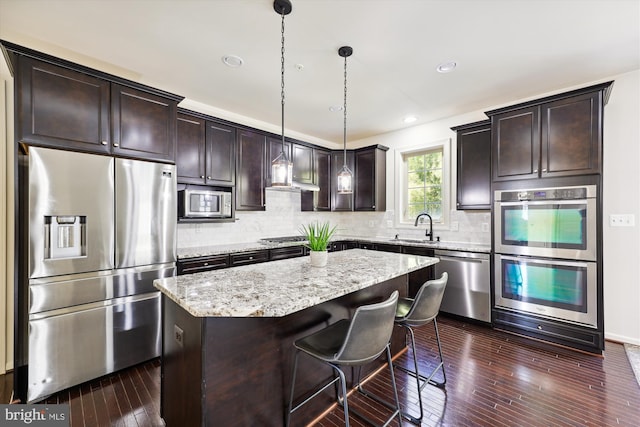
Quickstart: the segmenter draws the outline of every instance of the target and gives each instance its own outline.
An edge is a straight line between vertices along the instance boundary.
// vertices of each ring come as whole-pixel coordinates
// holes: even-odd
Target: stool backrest
[[[398,298],[398,291],[394,291],[387,301],[358,307],[352,319],[345,340],[341,348],[336,354],[334,361],[340,364],[364,364],[377,358],[385,349],[390,340],[394,325],[395,314]]]
[[[419,326],[428,322],[435,318],[438,314],[445,289],[448,279],[448,273],[445,271],[439,279],[431,280],[424,283],[419,290],[409,311],[403,320],[406,324],[414,326]]]

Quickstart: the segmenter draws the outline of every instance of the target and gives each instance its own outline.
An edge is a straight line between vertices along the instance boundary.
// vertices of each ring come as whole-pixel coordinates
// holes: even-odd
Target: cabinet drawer
[[[305,246],[299,245],[301,246],[294,246],[282,248],[270,249],[270,260],[277,260],[290,258],[299,257],[306,255],[306,250]]]
[[[192,258],[187,260],[182,260],[177,262],[178,270],[178,275],[188,274],[202,272],[229,267],[229,256],[225,254],[226,255],[220,255],[196,258]]]
[[[269,261],[269,252],[266,250],[263,251],[259,251],[240,253],[230,255],[231,266],[238,266],[257,263]]]

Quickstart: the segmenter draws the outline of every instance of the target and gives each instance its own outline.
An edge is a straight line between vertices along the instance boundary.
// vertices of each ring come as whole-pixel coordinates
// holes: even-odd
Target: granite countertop
[[[420,239],[410,239],[411,241],[398,240],[387,237],[367,237],[345,236],[338,236],[332,241],[351,241],[355,240],[360,242],[381,243],[395,245],[411,246],[447,250],[486,253],[490,253],[491,249],[490,245],[461,242],[421,242]],[[277,248],[300,245],[304,244],[304,242],[271,243],[259,242],[255,242],[206,246],[200,247],[178,248],[178,259],[182,259],[244,252]]]
[[[330,253],[327,267],[310,267],[309,257],[301,257],[193,274],[154,280],[154,286],[195,317],[281,317],[341,296],[437,263],[437,258],[404,254],[354,249]]]

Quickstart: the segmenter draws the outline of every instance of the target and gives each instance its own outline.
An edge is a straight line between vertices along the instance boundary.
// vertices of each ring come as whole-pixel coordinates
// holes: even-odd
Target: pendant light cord
[[[286,159],[285,148],[284,119],[285,97],[285,93],[284,89],[285,87],[284,78],[285,66],[284,60],[285,46],[284,48],[285,38],[284,34],[285,28],[285,11],[282,7],[281,14],[282,19],[281,28],[281,118],[282,140],[282,152]]]
[[[344,161],[344,168],[347,164],[346,151],[346,140],[347,118],[347,55],[344,58],[344,100],[343,113],[344,117],[343,136]]]

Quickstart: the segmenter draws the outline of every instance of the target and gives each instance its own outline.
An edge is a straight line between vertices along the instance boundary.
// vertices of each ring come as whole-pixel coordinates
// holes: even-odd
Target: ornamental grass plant
[[[301,234],[306,237],[307,242],[306,246],[312,251],[326,251],[330,241],[336,230],[336,226],[332,227],[329,221],[322,223],[316,222],[301,226]]]

